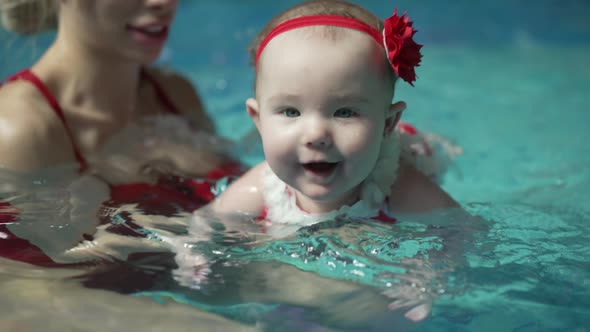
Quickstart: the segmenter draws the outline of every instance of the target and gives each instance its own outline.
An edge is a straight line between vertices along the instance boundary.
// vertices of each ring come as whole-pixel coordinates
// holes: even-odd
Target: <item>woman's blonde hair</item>
[[[26,35],[39,33],[48,30],[55,29],[57,25],[57,0],[0,0],[0,21],[3,27],[7,30]]]

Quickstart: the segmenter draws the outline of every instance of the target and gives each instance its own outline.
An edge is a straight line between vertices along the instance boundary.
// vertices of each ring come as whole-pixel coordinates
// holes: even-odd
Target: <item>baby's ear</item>
[[[384,134],[385,136],[389,136],[393,131],[400,120],[402,113],[406,108],[406,103],[402,101],[398,101],[397,103],[391,104],[386,118]]]
[[[246,101],[246,109],[248,114],[253,121],[256,127],[258,128],[259,124],[259,106],[257,100],[253,98],[248,98]]]

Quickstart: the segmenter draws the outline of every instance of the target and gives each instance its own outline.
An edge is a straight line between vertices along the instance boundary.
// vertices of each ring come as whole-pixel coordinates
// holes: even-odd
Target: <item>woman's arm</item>
[[[1,302],[3,309],[0,315],[4,331],[33,331],[37,330],[50,331],[103,331],[106,325],[121,331],[234,331],[238,332],[261,331],[260,326],[246,325],[199,309],[191,306],[170,301],[158,303],[149,297],[125,295],[106,290],[89,288],[77,282],[83,271],[60,269],[44,269],[0,258],[0,265],[27,277],[16,277],[8,273],[0,274],[0,291],[3,295]]]

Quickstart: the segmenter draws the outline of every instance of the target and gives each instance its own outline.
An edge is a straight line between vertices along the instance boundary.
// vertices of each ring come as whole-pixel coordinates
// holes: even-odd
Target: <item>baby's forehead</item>
[[[306,67],[315,62],[322,63],[327,60],[329,65],[330,61],[347,63],[352,66],[359,65],[381,77],[386,77],[389,65],[383,47],[365,33],[357,30],[331,26],[308,26],[284,32],[274,37],[261,54],[257,75],[269,67],[273,71],[280,69],[294,69],[300,67]]]
[[[360,31],[343,27],[322,25],[316,25],[312,26],[308,26],[295,29],[282,33],[286,39],[297,39],[304,43],[307,40],[319,40],[327,42],[344,42],[349,39],[352,41],[359,38],[362,39],[372,40],[371,37]],[[279,36],[275,37],[276,38],[281,37]],[[370,43],[366,45],[371,45]]]
[[[349,94],[356,96],[371,95],[375,94],[380,101],[382,93],[388,99],[387,95],[392,86],[384,79],[387,60],[380,49],[378,44],[371,39],[364,36],[339,40],[327,39],[322,36],[292,31],[279,36],[270,43],[260,58],[257,81],[257,97],[269,98],[275,95],[291,94],[311,99],[315,97],[318,104],[325,102],[325,96]]]
[[[318,38],[327,41],[341,41],[345,39],[357,31],[351,29],[340,27],[335,26],[319,25],[309,26],[293,30],[294,35],[298,35],[303,38]]]
[[[381,62],[381,60],[386,60],[383,48],[374,40],[366,34],[360,31],[345,28],[330,26],[310,26],[291,30],[282,33],[274,37],[265,48],[261,55],[261,63],[263,58],[290,57],[295,56],[297,52],[301,52],[308,51],[312,53],[314,49],[317,49],[317,56],[323,56],[322,52],[342,52],[342,56],[361,57],[369,59],[376,62]]]
[[[370,36],[363,32],[347,28],[328,26],[308,26],[287,31],[275,36],[267,45],[260,56],[256,73],[256,89],[257,93],[267,89],[282,81],[288,82],[289,88],[297,89],[301,85],[320,86],[324,83],[329,86],[335,81],[341,81],[345,87],[358,84],[375,89],[391,91],[393,85],[390,66],[383,47]]]

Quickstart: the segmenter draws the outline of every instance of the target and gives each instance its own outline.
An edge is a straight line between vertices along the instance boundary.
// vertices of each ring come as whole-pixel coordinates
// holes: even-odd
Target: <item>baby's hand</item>
[[[207,282],[207,277],[211,271],[206,257],[202,254],[193,252],[191,246],[185,245],[176,254],[175,258],[178,268],[173,271],[173,278],[182,286],[200,290]]]
[[[173,271],[173,277],[180,285],[194,289],[201,290],[207,282],[207,278],[211,271],[209,262],[205,254],[197,250],[193,244],[200,242],[206,242],[211,241],[213,230],[209,224],[207,219],[198,213],[194,213],[190,220],[188,236],[165,237],[163,240],[176,252],[175,259],[178,268]]]
[[[403,261],[407,266],[414,265],[419,268],[409,270],[414,275],[401,275],[397,277],[402,280],[399,284],[395,284],[381,294],[387,297],[395,300],[388,305],[389,310],[393,311],[410,308],[404,315],[408,319],[414,322],[418,322],[423,320],[431,313],[433,297],[425,285],[430,283],[436,276],[435,271],[427,267],[423,261],[415,259],[407,259]]]
[[[417,322],[424,320],[430,313],[432,308],[432,299],[427,293],[422,291],[422,289],[414,284],[409,285],[401,285],[387,290],[382,293],[383,295],[396,300],[389,304],[388,308],[393,311],[405,308],[411,308],[403,315],[408,319],[412,321]]]

